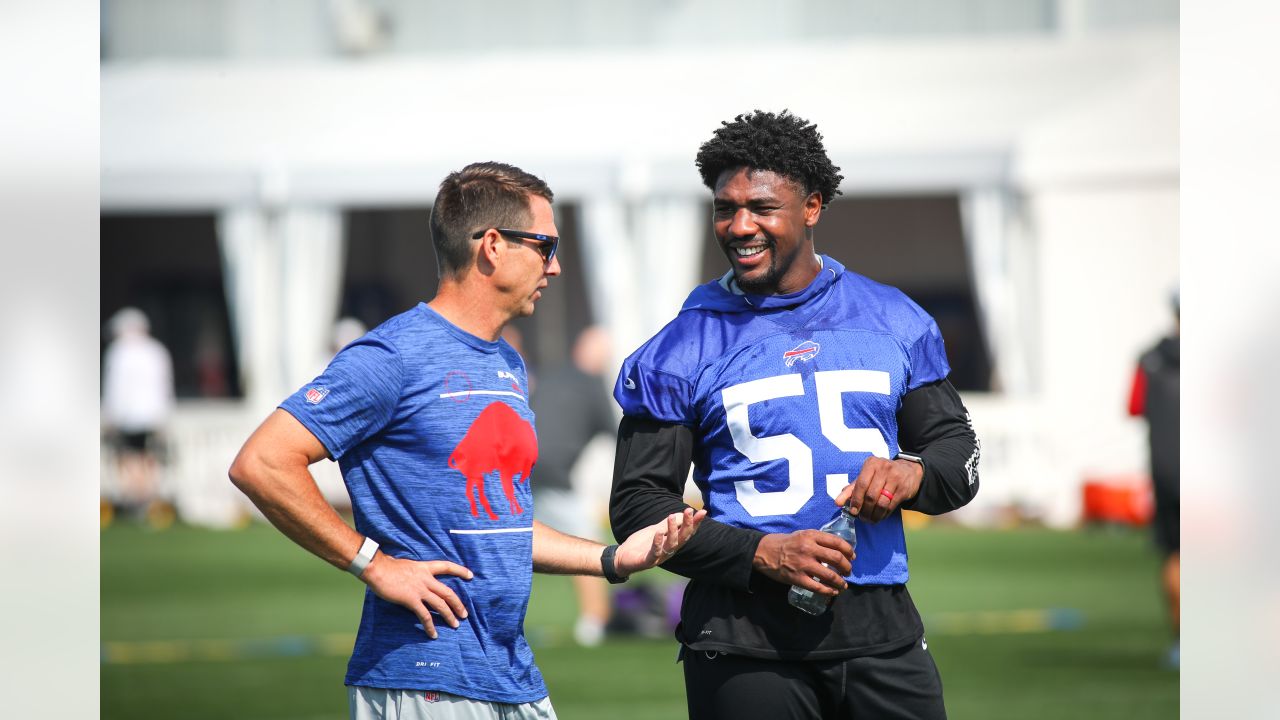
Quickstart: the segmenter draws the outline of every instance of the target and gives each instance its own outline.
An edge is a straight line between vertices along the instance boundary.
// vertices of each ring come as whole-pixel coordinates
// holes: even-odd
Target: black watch
[[[619,546],[615,544],[604,547],[601,557],[602,575],[612,584],[618,584],[627,582],[628,576],[618,576],[615,564],[615,558],[616,552]]]

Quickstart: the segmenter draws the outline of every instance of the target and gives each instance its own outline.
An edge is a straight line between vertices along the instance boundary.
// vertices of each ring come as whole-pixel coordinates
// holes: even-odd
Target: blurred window
[[[345,217],[346,247],[340,315],[358,318],[367,328],[373,328],[390,317],[432,297],[437,287],[437,268],[429,237],[430,207],[403,207],[347,210]]]
[[[152,335],[166,346],[173,358],[175,389],[178,398],[242,397],[223,284],[223,270],[216,237],[216,217],[212,214],[108,214],[100,218],[100,317],[103,324],[103,350],[110,339],[105,326],[114,313],[126,305],[139,308],[148,316]]]
[[[347,250],[340,315],[354,317],[372,329],[390,317],[434,296],[438,286],[436,261],[430,238],[430,207],[350,209],[346,214]],[[510,324],[519,333],[526,362],[532,367],[553,367],[567,361],[570,344],[580,331],[594,321],[585,282],[581,246],[572,203],[558,202],[554,205],[561,242],[556,256],[563,274],[551,281],[549,288],[538,302],[537,312],[532,317],[518,318]]]

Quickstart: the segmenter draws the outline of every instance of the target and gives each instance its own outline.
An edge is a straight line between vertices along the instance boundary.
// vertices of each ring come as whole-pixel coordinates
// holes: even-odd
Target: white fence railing
[[[975,501],[952,515],[955,520],[969,525],[994,525],[1030,518],[1057,527],[1071,526],[1080,520],[1083,478],[1095,467],[1087,451],[1060,439],[1070,434],[1048,420],[1050,414],[1033,401],[1016,401],[997,395],[966,393],[964,399],[982,444],[980,467],[981,489]],[[250,413],[243,403],[230,401],[189,401],[180,404],[165,434],[169,457],[162,470],[161,493],[173,502],[181,518],[189,523],[220,527],[232,526],[257,512],[227,478],[227,471],[240,446],[262,419]],[[577,483],[604,517],[612,459],[612,443],[593,443],[592,450],[575,471]],[[338,507],[346,507],[350,503],[336,463],[324,461],[310,468],[326,498]],[[1141,472],[1141,427],[1132,426],[1132,461],[1115,468],[1114,460],[1101,463],[1103,468],[1118,472]],[[116,487],[115,466],[110,450],[104,448],[102,470],[103,495],[110,498]]]
[[[264,418],[255,416],[239,401],[186,401],[179,403],[172,418],[161,435],[166,449],[159,479],[159,494],[174,504],[179,516],[186,522],[213,527],[232,527],[249,515],[258,516],[257,510],[229,481],[227,471],[243,443]],[[326,460],[311,466],[312,473],[326,498],[339,507],[350,505],[336,462]],[[110,498],[115,496],[119,482],[113,452],[104,445],[101,469],[103,496]]]

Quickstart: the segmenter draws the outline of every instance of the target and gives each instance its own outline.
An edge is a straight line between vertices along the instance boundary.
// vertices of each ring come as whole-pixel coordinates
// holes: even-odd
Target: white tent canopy
[[[983,460],[989,482],[970,513],[1010,502],[1038,508],[1050,521],[1069,522],[1078,515],[1073,498],[1085,473],[1140,469],[1140,430],[1118,412],[1133,356],[1164,325],[1163,299],[1177,275],[1178,112],[1176,31],[1137,34],[880,42],[709,52],[515,52],[462,61],[410,59],[263,64],[210,63],[112,64],[102,69],[101,198],[104,211],[202,210],[218,213],[233,316],[251,399],[276,398],[309,378],[298,375],[324,353],[322,325],[305,323],[278,333],[295,308],[336,308],[344,207],[429,203],[442,176],[474,160],[501,160],[535,172],[579,208],[589,289],[622,350],[632,347],[668,319],[697,277],[697,252],[672,252],[651,240],[660,236],[685,249],[698,247],[705,194],[692,162],[696,149],[722,121],[752,109],[789,110],[818,124],[848,194],[945,192],[960,195],[982,321],[1006,384],[1000,397],[966,397],[988,449]],[[641,289],[635,277],[656,274],[666,283]]]
[[[1053,143],[1038,127],[1110,93],[1120,93],[1176,62],[1176,34],[1138,36],[870,44],[752,52],[748,63],[727,54],[519,54],[465,62],[396,59],[295,65],[168,63],[106,66],[102,75],[102,200],[105,208],[176,206],[217,207],[253,200],[347,204],[429,200],[444,173],[477,159],[502,159],[544,175],[560,195],[578,197],[604,189],[626,195],[699,192],[692,154],[721,121],[751,109],[788,109],[819,124],[831,156],[844,170],[847,190],[952,188],[1003,182],[1023,139]],[[1176,172],[1176,147],[1160,136],[1155,161]],[[1125,168],[1127,143],[1120,144],[1112,170]],[[1132,97],[1122,113],[1141,109],[1145,99]]]

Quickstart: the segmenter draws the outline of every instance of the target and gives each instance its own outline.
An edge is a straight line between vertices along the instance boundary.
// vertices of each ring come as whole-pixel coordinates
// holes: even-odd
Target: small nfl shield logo
[[[317,404],[329,394],[329,390],[324,387],[311,387],[305,394],[306,401],[311,404]]]

